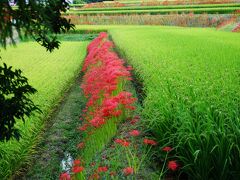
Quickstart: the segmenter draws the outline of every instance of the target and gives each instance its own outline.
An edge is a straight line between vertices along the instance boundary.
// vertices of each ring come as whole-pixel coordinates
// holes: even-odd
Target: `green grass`
[[[40,144],[38,148],[40,149],[38,153],[34,157],[33,165],[27,170],[27,174],[25,174],[23,179],[58,179],[62,171],[61,165],[61,161],[64,157],[64,153],[69,153],[75,160],[79,153],[76,147],[80,140],[81,139],[79,131],[77,128],[83,123],[78,119],[82,114],[85,104],[85,99],[82,90],[79,86],[81,82],[79,80],[74,83],[72,88],[67,93],[64,97],[64,101],[50,119],[46,127]]]
[[[214,29],[169,27],[151,26],[105,26],[105,30],[108,28],[114,42],[119,51],[128,61],[134,68],[138,78],[142,80],[146,97],[143,104],[144,108],[142,114],[145,119],[146,125],[159,140],[159,144],[175,147],[176,157],[182,164],[181,172],[186,173],[190,179],[239,179],[240,157],[239,147],[240,141],[240,90],[240,79],[239,75],[240,53],[240,36],[234,33],[218,31]],[[104,28],[104,26],[92,26],[96,29]]]
[[[125,7],[121,7],[103,8],[91,8],[81,9],[81,11],[109,11],[126,10],[145,10],[162,9],[186,9],[191,8],[189,9],[198,8],[214,8],[219,7],[217,8],[224,7],[236,7],[240,8],[240,3],[236,3],[234,4],[206,4],[188,5],[178,5],[160,6],[139,6]]]
[[[0,179],[6,179],[24,165],[29,164],[30,156],[35,150],[34,148],[38,139],[38,135],[46,122],[44,122],[54,107],[60,100],[65,90],[69,88],[69,84],[75,79],[81,69],[81,65],[86,53],[86,48],[88,41],[83,42],[63,42],[59,50],[57,50],[52,53],[46,52],[46,49],[34,42],[21,43],[17,45],[17,48],[9,47],[6,51],[1,49],[1,54],[2,60],[8,64],[13,66],[13,68],[19,68],[23,70],[25,76],[29,79],[29,83],[38,90],[38,93],[32,97],[33,101],[38,105],[39,105],[44,114],[33,115],[30,119],[27,119],[25,124],[19,123],[18,124],[22,132],[22,139],[18,142],[14,140],[7,143],[0,143],[0,155],[2,156],[0,160]]]
[[[191,8],[173,9],[156,9],[130,10],[120,10],[112,11],[108,10],[104,11],[84,11],[78,10],[74,11],[72,10],[65,13],[63,14],[66,15],[89,15],[104,14],[108,15],[125,14],[149,14],[151,15],[156,14],[160,14],[179,13],[188,13],[192,12],[195,14],[200,14],[204,13],[211,14],[226,14],[231,13],[239,9],[239,7],[215,7],[213,8]]]
[[[159,140],[160,144],[167,144],[176,148],[177,156],[183,164],[183,172],[187,173],[191,179],[238,179],[240,176],[239,171],[240,151],[239,153],[240,135],[240,110],[240,79],[239,74],[240,52],[240,35],[224,32],[218,32],[212,29],[155,27],[143,27],[141,28],[122,28],[121,31],[111,28],[110,33],[115,43],[119,50],[133,66],[140,79],[143,79],[146,96],[143,113],[148,126]]]

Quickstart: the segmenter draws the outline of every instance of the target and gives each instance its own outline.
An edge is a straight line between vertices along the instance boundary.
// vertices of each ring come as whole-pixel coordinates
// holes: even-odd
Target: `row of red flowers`
[[[87,140],[95,130],[102,127],[109,121],[117,121],[120,116],[126,114],[124,113],[135,109],[133,104],[136,100],[130,92],[124,91],[124,84],[131,79],[130,73],[131,67],[125,67],[123,59],[122,61],[113,50],[113,43],[108,40],[107,33],[100,33],[100,35],[90,43],[87,49],[88,53],[84,63],[82,71],[84,72],[83,81],[81,86],[83,90],[84,94],[87,99],[86,107],[83,111],[84,115],[82,126],[78,128],[81,131],[87,132],[88,137],[78,144],[78,148],[82,149],[86,147]],[[60,178],[61,180],[76,179],[84,179],[88,176],[86,171],[87,167],[84,159],[78,159],[73,162],[70,170],[61,174]],[[89,179],[99,179],[101,174],[110,174],[110,176],[116,176],[117,171],[110,171],[111,167],[105,166],[99,166],[95,168],[94,173],[89,176]],[[116,147],[120,145],[121,147],[128,148],[134,145],[130,139],[124,137],[115,139]],[[128,165],[128,166],[120,170],[124,176],[134,175],[136,173],[136,169]],[[141,131],[135,128],[128,131],[127,135],[136,138],[142,135]],[[148,146],[157,146],[158,143],[152,139],[144,138],[142,143]],[[174,171],[178,169],[179,165],[174,161],[169,161],[167,166],[170,170]],[[128,119],[131,126],[138,122],[141,117],[136,116],[132,119]],[[161,150],[168,152],[172,151],[172,147],[166,147]]]
[[[88,54],[85,60],[82,71],[85,73],[81,87],[83,90],[84,94],[88,99],[85,111],[86,113],[85,119],[85,123],[82,128],[86,128],[90,126],[97,128],[105,124],[107,120],[113,117],[118,117],[123,114],[126,109],[134,110],[135,108],[133,105],[137,98],[133,98],[131,93],[123,90],[122,84],[127,81],[131,80],[129,71],[131,67],[124,67],[124,61],[118,57],[116,53],[112,51],[113,43],[107,39],[107,33],[100,33],[100,35],[90,43],[87,49],[88,50]]]
[[[118,57],[116,53],[113,50],[113,44],[110,40],[109,42],[107,33],[100,33],[99,36],[92,41],[87,48],[88,53],[85,59],[82,70],[84,74],[83,79],[81,86],[83,90],[84,95],[87,99],[86,107],[83,111],[84,115],[82,120],[83,120],[82,126],[78,128],[81,131],[86,131],[89,138],[96,129],[100,128],[106,124],[109,120],[113,121],[117,121],[121,115],[124,115],[127,111],[136,109],[133,104],[136,100],[130,92],[124,91],[124,85],[127,81],[131,80],[129,70],[131,70],[131,67],[124,67],[124,61]],[[62,173],[60,179],[70,179],[70,174],[73,174],[74,179],[80,179],[86,176],[84,173],[84,168],[83,164],[79,160],[75,160],[70,172],[66,172]],[[93,178],[97,180],[98,173],[109,171],[107,167],[104,166],[97,169],[97,173],[93,174]],[[82,149],[85,148],[87,141],[87,137],[82,142],[78,144],[78,148]],[[121,142],[126,146],[128,145],[128,142]],[[129,173],[129,171],[123,170],[124,173]]]

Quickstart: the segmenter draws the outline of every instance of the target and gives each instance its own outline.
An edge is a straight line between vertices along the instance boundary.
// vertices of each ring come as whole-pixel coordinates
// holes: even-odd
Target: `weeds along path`
[[[44,131],[43,130],[42,139],[38,148],[38,152],[33,158],[33,164],[30,168],[25,176],[21,177],[17,177],[14,179],[58,179],[61,171],[61,162],[65,157],[67,153],[71,155],[74,159],[77,155],[77,151],[76,144],[78,143],[80,136],[77,128],[81,122],[79,120],[79,116],[81,116],[82,110],[85,105],[84,100],[80,86],[81,76],[75,82],[70,89],[65,95],[62,102],[58,107],[48,122]]]

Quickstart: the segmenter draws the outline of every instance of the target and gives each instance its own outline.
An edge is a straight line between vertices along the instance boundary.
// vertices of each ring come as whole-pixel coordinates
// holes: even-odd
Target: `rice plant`
[[[164,27],[154,27],[122,28],[121,31],[116,28],[110,29],[110,33],[118,49],[135,69],[138,76],[143,82],[145,92],[147,96],[144,101],[144,107],[143,114],[146,120],[146,126],[150,128],[161,144],[170,145],[176,149],[178,159],[181,163],[182,172],[186,173],[190,179],[239,179],[240,175],[240,153],[239,149],[240,135],[240,121],[239,117],[240,113],[240,85],[239,81],[240,41],[240,35],[232,33],[221,32],[211,29]]]

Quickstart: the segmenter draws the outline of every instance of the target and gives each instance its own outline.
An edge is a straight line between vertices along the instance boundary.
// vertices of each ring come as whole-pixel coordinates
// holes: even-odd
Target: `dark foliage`
[[[12,42],[14,42],[13,35],[16,30],[20,37],[29,36],[34,38],[38,43],[47,48],[47,50],[51,52],[55,48],[59,47],[60,43],[54,34],[65,33],[75,26],[69,22],[71,21],[61,16],[61,13],[66,11],[68,8],[68,3],[64,0],[14,0],[10,2],[9,0],[0,0],[0,43],[5,47],[7,43],[7,39],[11,39]],[[15,4],[15,6],[11,5]]]
[[[57,34],[64,33],[75,27],[71,22],[60,15],[68,9],[68,3],[64,0],[0,0],[0,43],[4,48],[9,42],[14,44],[14,35],[17,34],[20,38],[27,37],[32,37],[40,44],[45,47],[50,52],[59,47],[60,43],[56,37]],[[9,141],[12,137],[19,140],[20,136],[20,130],[15,127],[16,120],[20,119],[24,121],[24,117],[31,115],[33,111],[40,111],[36,105],[30,100],[29,95],[33,94],[37,91],[33,87],[29,85],[27,79],[21,74],[21,70],[13,70],[5,64],[2,67],[0,64],[0,141]]]
[[[17,119],[22,119],[24,122],[24,116],[28,116],[34,111],[40,111],[38,107],[27,97],[30,95],[36,93],[36,89],[35,89],[28,84],[27,78],[23,77],[21,70],[17,70],[13,71],[12,67],[8,67],[5,63],[3,66],[0,66],[0,141],[8,141],[13,137],[19,141],[20,135],[20,131],[14,125]]]
[[[92,3],[103,2],[103,0],[86,0],[87,3]]]

